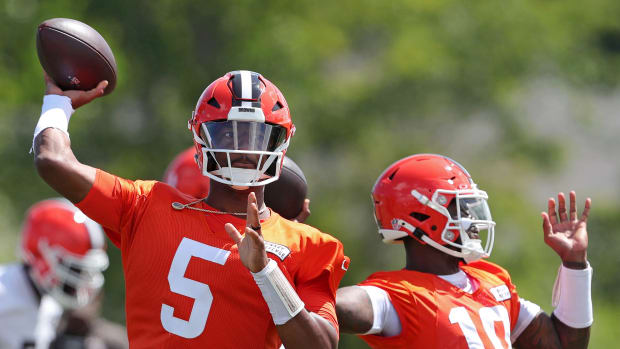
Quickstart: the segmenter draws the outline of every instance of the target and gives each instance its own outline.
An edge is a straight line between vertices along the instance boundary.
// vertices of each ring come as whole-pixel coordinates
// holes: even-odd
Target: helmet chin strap
[[[422,240],[433,247],[445,253],[455,257],[462,258],[468,263],[476,261],[480,259],[488,256],[484,251],[481,244],[481,240],[470,240],[461,246],[461,251],[457,251],[449,248],[440,244],[428,237],[427,235],[422,236]]]
[[[475,239],[471,239],[465,234],[461,234],[462,238],[462,244],[458,245],[448,241],[446,242],[460,249],[460,251],[451,249],[433,240],[427,235],[422,235],[421,240],[431,246],[449,255],[459,258],[463,258],[467,264],[469,263],[489,256],[482,247],[481,240]],[[400,230],[394,229],[382,229],[379,231],[385,238],[392,239],[408,235],[408,234]],[[395,228],[401,227],[412,233],[415,231],[415,227],[409,223],[401,219],[398,219],[393,222]],[[471,222],[465,222],[467,226],[471,225]]]
[[[257,175],[258,173],[256,169],[250,169],[231,167],[223,167],[210,173],[226,178],[239,183],[252,183],[258,180]],[[245,187],[247,186],[241,185],[240,187]]]

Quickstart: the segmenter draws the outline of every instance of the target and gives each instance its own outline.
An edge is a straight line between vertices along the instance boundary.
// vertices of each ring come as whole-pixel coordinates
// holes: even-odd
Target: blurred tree
[[[68,17],[84,21],[100,31],[114,51],[119,68],[119,85],[113,94],[79,110],[72,120],[70,133],[79,160],[128,178],[160,178],[170,158],[191,144],[191,136],[185,126],[197,98],[208,82],[233,69],[258,70],[278,85],[287,98],[298,130],[289,151],[307,174],[313,206],[309,223],[340,237],[353,262],[343,284],[359,282],[374,269],[400,268],[399,247],[381,245],[375,229],[368,192],[382,169],[399,158],[417,152],[445,153],[463,163],[481,186],[490,193],[492,209],[499,226],[493,259],[509,267],[523,296],[548,308],[552,282],[558,262],[541,241],[538,213],[546,204],[529,198],[531,181],[542,176],[563,176],[574,153],[566,137],[532,132],[540,126],[539,120],[525,122],[518,96],[531,80],[548,76],[579,91],[614,91],[620,71],[618,42],[620,3],[611,0],[577,1],[423,1],[401,0],[382,2],[367,0],[328,2],[301,0],[292,5],[282,0],[197,2],[186,0],[133,1],[1,0],[0,5],[0,153],[4,165],[0,171],[0,235],[0,261],[10,260],[23,211],[36,200],[56,195],[37,177],[28,150],[39,111],[43,85],[34,43],[36,25],[49,17]],[[610,318],[620,305],[614,291],[620,282],[614,268],[620,249],[614,242],[619,200],[598,203],[595,197],[591,232],[592,262],[596,269],[594,298],[607,306],[600,309],[602,318]],[[107,274],[105,315],[114,319],[123,318],[123,280],[118,251],[111,247],[112,265]],[[608,329],[614,324],[597,321],[592,334],[593,347],[612,347],[615,342]],[[350,336],[342,336],[341,348],[357,348],[361,342]],[[554,195],[550,189],[539,195]],[[597,119],[590,127],[597,131]]]

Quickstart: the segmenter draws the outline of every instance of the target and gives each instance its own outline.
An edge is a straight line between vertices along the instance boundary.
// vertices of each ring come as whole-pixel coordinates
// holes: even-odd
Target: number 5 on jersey
[[[188,279],[184,277],[187,268],[192,257],[200,258],[217,264],[224,265],[231,252],[195,241],[187,238],[183,238],[175,253],[168,276],[168,280],[171,292],[195,299],[190,315],[189,320],[184,320],[174,316],[174,308],[166,304],[162,304],[161,315],[161,322],[165,330],[169,332],[185,338],[194,338],[199,336],[204,330],[209,313],[213,300],[213,296],[208,285],[194,280]]]

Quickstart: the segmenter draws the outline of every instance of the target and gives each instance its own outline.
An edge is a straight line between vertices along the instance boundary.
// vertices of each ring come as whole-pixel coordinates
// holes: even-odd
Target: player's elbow
[[[62,168],[66,166],[66,159],[61,154],[45,151],[36,153],[34,160],[34,163],[38,173],[44,179],[55,176],[56,174],[60,172]]]

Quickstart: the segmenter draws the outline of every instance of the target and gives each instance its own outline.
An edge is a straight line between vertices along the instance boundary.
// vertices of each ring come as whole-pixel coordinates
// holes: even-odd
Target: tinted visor
[[[285,142],[287,133],[285,128],[281,126],[258,122],[242,121],[220,121],[218,122],[206,122],[201,125],[200,132],[200,137],[210,149],[244,150],[257,151],[265,151],[272,152],[277,150]]]

